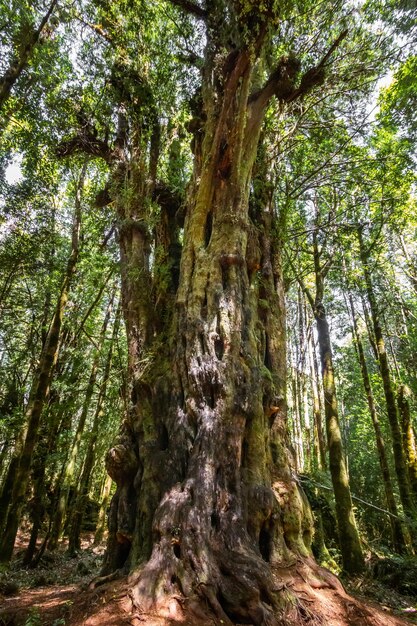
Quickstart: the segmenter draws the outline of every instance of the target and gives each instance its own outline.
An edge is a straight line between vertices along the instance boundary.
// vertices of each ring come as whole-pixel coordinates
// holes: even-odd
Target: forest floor
[[[88,585],[99,573],[104,545],[92,546],[92,535],[83,536],[82,551],[76,558],[67,557],[64,542],[53,555],[45,554],[38,568],[30,570],[19,568],[19,556],[22,552],[24,536],[17,547],[16,558],[9,573],[0,575],[0,626],[169,626],[216,626],[219,620],[209,619],[198,622],[182,612],[175,621],[135,613],[127,594],[128,584],[126,579],[120,579],[92,589]],[[417,599],[400,594],[368,576],[355,579],[345,585],[347,592],[322,582],[317,585],[317,578],[313,577],[306,566],[300,562],[277,573],[285,586],[296,593],[301,602],[300,624],[331,626],[404,626],[417,623]]]

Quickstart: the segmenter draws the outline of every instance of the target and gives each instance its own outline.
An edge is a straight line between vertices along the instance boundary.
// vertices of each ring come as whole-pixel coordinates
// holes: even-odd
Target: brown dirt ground
[[[0,626],[220,626],[219,621],[209,617],[198,619],[187,614],[187,603],[173,598],[167,609],[167,617],[141,614],[134,610],[128,594],[129,583],[126,578],[107,583],[94,589],[89,589],[89,583],[98,572],[103,547],[92,548],[91,537],[86,536],[83,543],[84,550],[78,559],[66,559],[64,552],[65,546],[61,546],[55,557],[40,568],[22,574],[22,570],[12,569],[9,578],[19,589],[9,589],[9,595],[0,595]],[[362,578],[350,583],[348,595],[340,584],[326,571],[318,567],[313,575],[310,565],[300,561],[289,568],[276,572],[283,587],[295,593],[300,603],[291,616],[291,623],[314,626],[404,626],[417,623],[417,613],[412,600],[380,586],[376,592],[374,583]],[[368,594],[384,599],[384,605],[376,603]]]

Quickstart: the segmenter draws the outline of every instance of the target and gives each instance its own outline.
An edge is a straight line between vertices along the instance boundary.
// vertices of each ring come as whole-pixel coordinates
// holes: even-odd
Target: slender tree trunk
[[[321,365],[327,437],[330,469],[335,499],[340,549],[342,554],[343,568],[351,574],[361,572],[364,567],[364,559],[354,516],[349,480],[343,449],[341,429],[340,428],[331,342],[328,322],[325,308],[323,303],[324,293],[324,280],[331,263],[322,264],[317,235],[317,228],[313,233],[313,252],[315,275],[315,298],[299,278],[299,281],[309,301],[316,321]]]
[[[2,404],[0,407],[0,420],[10,420],[13,416],[14,412],[18,409],[21,400],[16,376],[15,374],[8,384]],[[4,465],[12,444],[12,440],[14,435],[13,431],[13,427],[9,427],[5,436],[5,438],[2,442],[0,456],[0,480],[4,470]],[[0,496],[0,507],[2,500]]]
[[[305,470],[311,470],[311,430],[310,415],[308,399],[308,386],[307,365],[308,343],[309,328],[307,323],[306,298],[300,286],[298,292],[298,306],[299,312],[298,316],[299,326],[299,370],[300,392],[302,400],[302,417],[301,421],[303,434],[304,462]]]
[[[319,468],[325,470],[327,466],[326,457],[326,447],[322,423],[322,413],[318,382],[317,367],[313,338],[311,334],[310,335],[308,341],[310,371],[313,409],[314,429],[315,430],[314,437],[315,445],[318,449],[318,453],[316,452]]]
[[[38,536],[41,529],[43,520],[48,508],[48,503],[46,477],[48,468],[52,476],[51,455],[57,452],[57,444],[63,429],[69,431],[71,426],[71,403],[67,403],[67,398],[61,396],[59,391],[54,391],[49,395],[48,411],[46,415],[34,456],[32,467],[33,496],[30,508],[31,514],[32,528],[29,543],[23,557],[23,564],[34,568],[39,561],[38,555],[34,558]],[[68,378],[68,385],[70,389],[77,389],[79,374],[74,364]],[[48,542],[51,529],[51,511],[47,532],[43,543]],[[56,368],[58,379],[63,373],[63,369],[58,363]],[[61,347],[61,352],[65,352],[65,340],[63,336]]]
[[[307,376],[304,374],[302,375],[303,405],[304,420],[305,443],[305,463],[307,471],[311,471],[312,462],[311,445],[311,430],[310,409],[308,399],[308,385],[309,381]]]
[[[51,453],[55,449],[58,436],[60,421],[60,414],[64,408],[60,401],[59,394],[55,393],[50,395],[48,410],[45,421],[45,426],[41,430],[31,469],[33,488],[33,496],[30,505],[32,526],[29,543],[24,553],[23,562],[24,565],[30,565],[35,553],[38,536],[47,507],[47,499],[45,482],[47,463]]]
[[[104,415],[104,407],[111,367],[114,346],[119,328],[120,312],[120,304],[117,310],[113,327],[113,332],[105,364],[92,425],[89,435],[86,454],[78,488],[76,490],[76,495],[69,525],[69,539],[68,552],[73,555],[80,549],[80,536],[87,503],[92,474],[95,458],[97,441],[99,434],[100,424]]]
[[[98,545],[102,542],[104,534],[106,527],[106,516],[109,503],[110,499],[110,494],[113,481],[110,476],[107,476],[104,482],[103,487],[101,492],[100,505],[96,529],[94,539],[94,545]]]
[[[76,196],[72,235],[71,252],[68,260],[64,278],[48,333],[40,358],[38,370],[33,383],[22,429],[18,439],[21,444],[21,452],[15,462],[15,472],[12,482],[11,498],[4,527],[4,531],[0,546],[0,561],[5,562],[10,561],[25,499],[34,449],[37,442],[40,423],[43,407],[49,395],[51,381],[58,357],[62,323],[64,311],[68,296],[68,292],[76,267],[79,251],[79,234],[81,222],[81,195],[86,169],[86,163],[82,170]]]
[[[46,341],[51,317],[51,307],[52,299],[51,278],[54,272],[56,261],[56,217],[57,209],[56,204],[53,200],[49,219],[48,228],[50,235],[50,245],[48,246],[47,257],[47,263],[46,270],[49,275],[48,280],[47,287],[43,309],[43,314],[41,324],[41,335],[42,345],[44,345]]]
[[[301,428],[299,418],[299,396],[298,389],[297,372],[296,368],[292,368],[292,378],[291,383],[293,412],[292,410],[293,432],[293,436],[295,456],[294,458],[295,464],[294,468],[297,473],[301,472],[303,461]]]
[[[370,308],[378,358],[386,403],[388,418],[390,426],[393,446],[394,462],[398,483],[401,500],[406,516],[412,520],[415,515],[415,509],[411,494],[409,482],[404,455],[401,429],[399,425],[398,411],[393,388],[387,354],[380,321],[379,313],[368,264],[367,252],[364,245],[362,232],[359,229],[358,234],[360,247],[360,251],[368,299]]]
[[[388,333],[388,357],[389,361],[393,364],[394,374],[391,369],[391,372],[394,389],[396,387],[397,381],[401,381],[401,374],[399,364],[397,359],[396,352],[393,345],[392,338]],[[381,317],[381,321],[384,328],[387,328],[387,325],[384,313],[382,313]],[[393,294],[394,298],[397,297]]]
[[[67,509],[69,495],[71,486],[74,482],[74,478],[75,466],[79,452],[82,437],[95,386],[99,357],[99,353],[96,352],[86,391],[80,417],[78,421],[76,432],[72,444],[69,456],[64,466],[57,488],[58,490],[56,502],[56,506],[53,512],[53,519],[51,532],[48,547],[49,550],[55,550],[62,535],[63,527]]]
[[[301,471],[304,472],[309,466],[311,460],[310,455],[310,425],[308,406],[307,392],[306,365],[307,344],[306,339],[306,329],[305,298],[300,286],[298,292],[298,342],[296,343],[297,351],[297,384],[299,412],[300,438],[300,442],[302,457]]]
[[[370,345],[374,356],[377,363],[379,363],[378,351],[375,338],[374,332],[373,325],[369,311],[369,306],[364,295],[361,299],[362,301],[362,308],[364,313],[366,326]]]
[[[417,500],[417,454],[415,432],[412,424],[410,410],[410,404],[409,400],[411,395],[411,391],[405,384],[401,384],[398,389],[397,397],[402,431],[403,443],[410,484],[415,500]]]
[[[340,399],[340,420],[342,440],[342,444],[347,474],[349,475],[349,445],[350,441],[349,430],[349,423],[346,419],[345,407],[343,393]],[[336,389],[341,388],[340,378],[336,378],[335,382],[336,386]]]
[[[352,295],[349,293],[348,298],[351,317],[353,334],[356,346],[358,358],[361,370],[363,383],[371,419],[374,428],[379,462],[383,481],[386,500],[388,510],[391,514],[390,518],[393,547],[398,552],[404,552],[406,547],[406,543],[401,523],[398,518],[398,514],[385,447],[373,394],[372,388],[362,342],[359,331],[357,319]]]
[[[43,407],[49,392],[52,375],[56,362],[58,354],[59,336],[64,308],[67,296],[66,280],[65,287],[61,291],[51,326],[48,334],[48,338],[41,356],[39,369],[31,392],[31,396],[25,418],[25,424],[21,438],[23,441],[22,452],[15,464],[16,470],[12,480],[13,484],[6,524],[0,550],[0,560],[5,561],[10,560],[24,502],[25,495],[33,453],[37,441],[40,422]]]
[[[46,510],[45,476],[46,470],[46,463],[49,452],[49,446],[46,445],[42,455],[36,455],[32,466],[33,496],[29,504],[31,512],[31,518],[32,526],[29,541],[23,557],[23,565],[26,566],[30,565],[36,550],[38,535],[41,529],[42,523]],[[40,442],[43,440],[40,437]]]
[[[298,472],[304,473],[305,469],[305,459],[304,440],[303,436],[304,430],[304,424],[302,419],[303,413],[302,381],[302,375],[298,368],[295,368],[294,372],[295,388],[297,400],[296,407],[297,409],[294,416],[295,417],[297,441],[296,440],[298,451]]]
[[[50,539],[48,543],[48,550],[55,550],[62,534],[67,508],[70,490],[74,483],[74,474],[80,446],[91,402],[95,389],[99,363],[101,355],[100,351],[103,347],[108,325],[110,320],[114,297],[114,292],[108,306],[102,325],[98,347],[94,352],[93,361],[82,407],[76,430],[67,461],[64,466],[59,483],[56,503],[56,507],[53,513],[53,521]]]
[[[0,529],[3,529],[7,516],[9,503],[11,499],[14,481],[20,457],[22,453],[25,435],[26,431],[24,427],[17,431],[14,443],[13,450],[2,485],[2,489],[0,497]]]
[[[13,454],[10,460],[5,477],[3,482],[1,495],[0,498],[0,528],[3,528],[7,518],[8,508],[11,498],[15,476],[19,460],[23,445],[23,432],[21,429],[17,436],[14,447]]]
[[[350,573],[356,573],[362,571],[364,567],[364,561],[358,533],[355,522],[347,472],[342,447],[342,440],[339,422],[334,375],[333,362],[329,329],[324,307],[321,303],[316,309],[316,317],[322,372],[327,436],[329,455],[329,464],[335,497],[339,537],[344,569]]]

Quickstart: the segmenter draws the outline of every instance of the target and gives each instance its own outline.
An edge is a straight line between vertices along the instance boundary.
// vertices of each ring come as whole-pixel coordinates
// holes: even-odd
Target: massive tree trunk
[[[122,564],[130,550],[130,567],[146,562],[133,591],[136,602],[143,608],[164,604],[168,597],[183,595],[196,607],[205,606],[226,623],[233,619],[248,620],[255,624],[276,623],[273,614],[280,604],[268,563],[284,563],[290,553],[308,556],[312,523],[305,498],[290,475],[285,446],[286,421],[282,364],[285,360],[285,335],[283,329],[283,312],[277,290],[281,277],[271,238],[272,215],[265,206],[265,215],[256,215],[257,225],[249,216],[249,189],[263,115],[268,99],[281,83],[250,98],[254,57],[260,51],[262,24],[257,24],[258,35],[252,54],[246,49],[232,51],[222,64],[212,41],[208,48],[199,124],[204,133],[202,143],[196,131],[195,146],[196,168],[186,217],[180,279],[173,322],[152,366],[142,370],[133,385],[133,412],[125,424],[120,442],[108,455],[108,469],[119,487],[112,506],[107,569]],[[281,72],[290,83],[296,68],[282,64]],[[126,511],[126,502],[135,503],[136,512]],[[211,35],[220,28],[213,20]]]
[[[287,593],[279,592],[270,565],[286,564],[290,558],[308,556],[311,536],[311,516],[305,497],[291,475],[286,446],[285,375],[285,341],[282,281],[278,251],[274,245],[272,206],[249,207],[249,193],[264,112],[272,95],[283,101],[293,100],[318,81],[318,75],[296,87],[299,63],[286,57],[261,89],[254,90],[256,61],[267,38],[268,25],[276,18],[271,7],[243,9],[238,2],[227,2],[224,13],[210,1],[207,16],[207,46],[200,105],[193,121],[195,170],[189,193],[175,311],[158,335],[149,333],[150,319],[157,314],[150,309],[145,229],[136,226],[137,247],[136,266],[143,281],[133,293],[128,272],[123,280],[126,294],[124,310],[129,342],[133,409],[123,425],[120,439],[107,456],[107,469],[118,486],[110,514],[110,532],[105,571],[124,565],[138,569],[132,598],[142,610],[169,605],[172,616],[182,612],[176,598],[185,598],[190,610],[210,612],[226,625],[235,620],[257,624],[277,624]]]

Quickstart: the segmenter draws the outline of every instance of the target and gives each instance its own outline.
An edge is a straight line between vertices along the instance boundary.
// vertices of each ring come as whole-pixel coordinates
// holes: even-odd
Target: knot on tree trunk
[[[105,460],[106,469],[111,478],[115,481],[119,487],[122,483],[132,482],[139,469],[139,462],[136,450],[135,440],[130,426],[127,421],[123,421],[119,433],[115,442],[111,449],[107,452]]]
[[[134,451],[132,448],[123,444],[117,444],[108,451],[105,461],[107,471],[110,476],[118,485],[130,479],[133,479],[138,469],[138,461]]]

